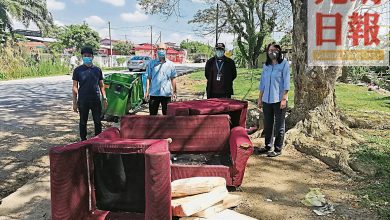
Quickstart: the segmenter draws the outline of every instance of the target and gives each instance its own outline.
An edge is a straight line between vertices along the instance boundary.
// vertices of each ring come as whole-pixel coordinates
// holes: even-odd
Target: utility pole
[[[162,42],[162,35],[160,30],[160,37],[159,35],[160,43],[161,45]]]
[[[125,35],[125,39],[126,43],[128,42],[126,33]]]
[[[151,24],[150,29],[151,31],[150,36],[151,50],[151,55],[152,59],[154,59],[154,55],[153,44],[153,27]]]
[[[111,30],[111,24],[112,23],[108,22],[109,28],[109,32],[110,46],[110,57],[109,61],[110,59],[109,66],[112,67],[112,45]]]
[[[219,12],[219,4],[217,3],[216,18],[216,45],[218,42],[218,26]]]

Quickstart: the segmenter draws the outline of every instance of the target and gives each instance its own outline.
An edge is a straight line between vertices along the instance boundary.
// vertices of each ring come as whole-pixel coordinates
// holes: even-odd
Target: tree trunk
[[[293,63],[292,68],[295,88],[294,101],[294,107],[287,121],[287,126],[290,128],[296,126],[287,132],[286,139],[287,144],[291,144],[299,151],[310,154],[320,159],[332,167],[336,167],[348,174],[355,175],[348,165],[350,148],[358,143],[355,141],[361,139],[346,126],[341,121],[336,107],[335,96],[335,84],[337,79],[341,74],[341,67],[308,67],[307,62],[307,0],[290,0],[292,5],[293,15]]]

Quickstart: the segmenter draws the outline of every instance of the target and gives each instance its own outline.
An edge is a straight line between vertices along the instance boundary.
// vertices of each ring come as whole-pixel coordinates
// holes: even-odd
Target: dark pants
[[[150,96],[149,105],[150,116],[151,115],[157,115],[159,106],[161,102],[162,110],[163,115],[166,115],[167,113],[167,106],[170,101],[171,103],[171,97],[157,96]]]
[[[79,101],[78,104],[80,119],[79,126],[80,132],[80,136],[81,140],[86,140],[87,132],[87,124],[89,113],[90,109],[91,110],[93,118],[95,130],[95,136],[101,133],[102,131],[101,115],[102,109],[101,102],[99,101]]]
[[[231,98],[231,95],[223,94],[218,94],[210,93],[208,97],[207,96],[208,100],[210,98]]]
[[[265,143],[266,148],[270,148],[272,147],[273,137],[275,137],[274,148],[275,151],[281,151],[283,147],[284,138],[285,130],[285,119],[286,111],[287,107],[283,109],[280,109],[280,102],[276,103],[268,104],[263,102],[264,125]]]

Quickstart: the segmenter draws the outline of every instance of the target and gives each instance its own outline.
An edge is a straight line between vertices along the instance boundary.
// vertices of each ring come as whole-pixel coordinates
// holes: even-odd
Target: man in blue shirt
[[[175,100],[177,95],[176,84],[176,80],[177,74],[173,62],[169,61],[166,57],[166,50],[167,48],[165,44],[160,44],[157,52],[158,58],[152,61],[148,64],[147,71],[147,76],[145,100],[149,100],[149,107],[150,115],[157,115],[160,102],[161,104],[163,116],[167,114],[167,104],[173,100]]]
[[[104,88],[102,70],[98,67],[94,66],[92,62],[93,58],[93,51],[91,47],[86,47],[81,50],[82,59],[84,64],[75,69],[73,73],[73,89],[72,87],[73,95],[73,110],[79,113],[80,117],[79,127],[80,131],[80,136],[81,140],[86,140],[87,132],[87,124],[89,112],[91,110],[93,118],[95,129],[95,136],[102,132],[101,116],[102,108],[100,98],[100,93],[102,94],[104,102],[104,107],[107,108],[108,104]]]

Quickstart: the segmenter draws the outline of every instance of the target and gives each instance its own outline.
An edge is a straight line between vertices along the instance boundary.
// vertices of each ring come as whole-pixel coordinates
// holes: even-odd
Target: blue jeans
[[[285,127],[285,118],[287,107],[283,109],[280,109],[280,102],[276,103],[267,103],[263,102],[264,127],[265,141],[266,148],[269,149],[274,145],[274,151],[278,151],[279,152],[282,150],[284,141]],[[273,140],[275,136],[275,140],[273,144],[273,141]]]

